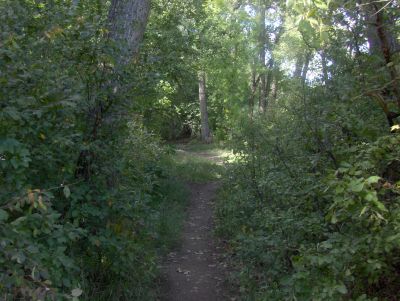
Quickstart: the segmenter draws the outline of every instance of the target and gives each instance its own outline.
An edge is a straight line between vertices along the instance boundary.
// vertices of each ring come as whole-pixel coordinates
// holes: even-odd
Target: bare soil
[[[226,266],[221,259],[222,248],[213,234],[214,223],[213,220],[213,203],[219,184],[218,182],[210,182],[206,183],[187,183],[190,190],[190,204],[187,211],[187,218],[184,226],[182,242],[180,249],[170,253],[163,265],[162,270],[163,279],[160,300],[163,301],[212,301],[235,300],[228,296],[228,291],[225,286],[225,282]]]

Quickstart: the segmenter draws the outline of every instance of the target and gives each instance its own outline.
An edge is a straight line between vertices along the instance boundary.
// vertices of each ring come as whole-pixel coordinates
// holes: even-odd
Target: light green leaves
[[[343,284],[341,284],[336,287],[337,291],[341,293],[342,294],[347,294],[348,291],[345,285]]]
[[[320,38],[321,42],[328,42],[329,38],[329,33],[328,31],[323,29],[324,28],[321,28],[320,33]]]
[[[369,184],[369,185],[378,183],[381,178],[382,177],[376,176],[373,176],[369,177],[367,180],[366,178],[366,183]]]
[[[77,298],[81,296],[83,292],[82,289],[78,288],[76,288],[72,290],[71,293],[72,298],[73,296],[72,300],[75,301],[80,300]]]
[[[320,48],[324,44],[328,43],[330,37],[329,33],[331,24],[326,21],[326,11],[329,9],[330,1],[318,0],[311,1],[287,1],[287,6],[294,10],[298,16],[296,18],[299,32],[302,34],[308,45],[314,48]]]
[[[66,198],[69,198],[71,194],[70,190],[68,186],[64,186],[63,192]]]
[[[328,10],[331,1],[330,0],[324,1],[326,0],[309,0],[305,1],[287,0],[286,2],[286,6],[290,8],[296,8],[297,11],[302,12],[307,12],[307,9],[313,8],[317,8],[323,10]]]
[[[350,182],[348,186],[350,191],[355,192],[360,192],[362,191],[364,187],[364,183],[363,179],[355,179]]]
[[[8,214],[5,210],[1,209],[0,210],[0,222],[7,221],[9,215]]]
[[[71,291],[71,295],[74,297],[78,297],[81,296],[83,292],[82,289],[78,288],[76,288]]]
[[[329,7],[329,2],[331,1],[318,0],[314,0],[313,2],[315,6],[319,9],[323,10],[327,10]]]
[[[303,19],[299,22],[299,30],[304,34],[305,34],[309,35],[314,34],[314,30],[312,24],[313,23],[309,20]],[[314,20],[316,19],[311,19]]]

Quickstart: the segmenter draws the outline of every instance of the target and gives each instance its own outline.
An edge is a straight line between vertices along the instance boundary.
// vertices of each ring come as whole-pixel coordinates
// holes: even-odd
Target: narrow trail
[[[219,245],[213,234],[214,223],[213,220],[213,204],[219,185],[217,181],[202,183],[187,183],[190,193],[190,203],[187,211],[187,215],[183,230],[181,247],[177,250],[168,254],[167,258],[162,268],[163,282],[161,301],[216,301],[231,300],[228,296],[227,291],[224,286],[225,281],[224,277],[226,268],[220,259],[222,249]]]

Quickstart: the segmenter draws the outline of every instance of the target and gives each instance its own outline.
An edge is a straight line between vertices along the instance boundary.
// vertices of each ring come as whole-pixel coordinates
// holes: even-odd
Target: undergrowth
[[[158,137],[146,129],[137,111],[132,82],[140,86],[134,66],[116,69],[114,57],[117,45],[110,45],[106,34],[108,3],[80,1],[78,6],[74,1],[3,1],[0,7],[1,26],[0,65],[1,99],[0,132],[0,300],[151,300],[156,298],[155,280],[158,274],[158,263],[163,253],[178,242],[186,196],[185,188],[168,167],[169,156]]]
[[[304,126],[301,114],[289,114],[257,120],[250,123],[243,122],[236,132],[231,144],[237,161],[229,165],[217,206],[217,233],[229,242],[230,257],[235,271],[233,281],[240,286],[241,300],[255,301],[274,300],[332,300],[398,300],[400,251],[400,172],[400,134],[379,134],[373,138],[359,137],[356,132],[380,127],[373,123],[376,115],[371,114],[368,124],[351,125],[348,132],[339,134],[332,129],[337,129],[339,118],[333,114],[325,119],[323,129],[317,119],[315,126],[325,141],[312,140],[313,130]],[[353,113],[349,110],[343,118],[351,119]],[[315,108],[319,109],[321,104],[315,102]],[[358,110],[368,110],[359,106]],[[324,110],[329,110],[326,103]]]
[[[184,181],[197,182],[206,182],[220,179],[224,169],[223,165],[223,161],[229,156],[229,152],[221,148],[215,144],[192,143],[188,144],[179,144],[174,147],[174,152],[175,154],[170,162],[170,169]]]

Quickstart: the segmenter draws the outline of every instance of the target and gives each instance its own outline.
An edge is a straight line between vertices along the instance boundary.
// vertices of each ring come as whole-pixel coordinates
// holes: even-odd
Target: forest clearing
[[[399,301],[400,297],[400,3],[396,0],[0,0],[0,301],[285,301]]]

